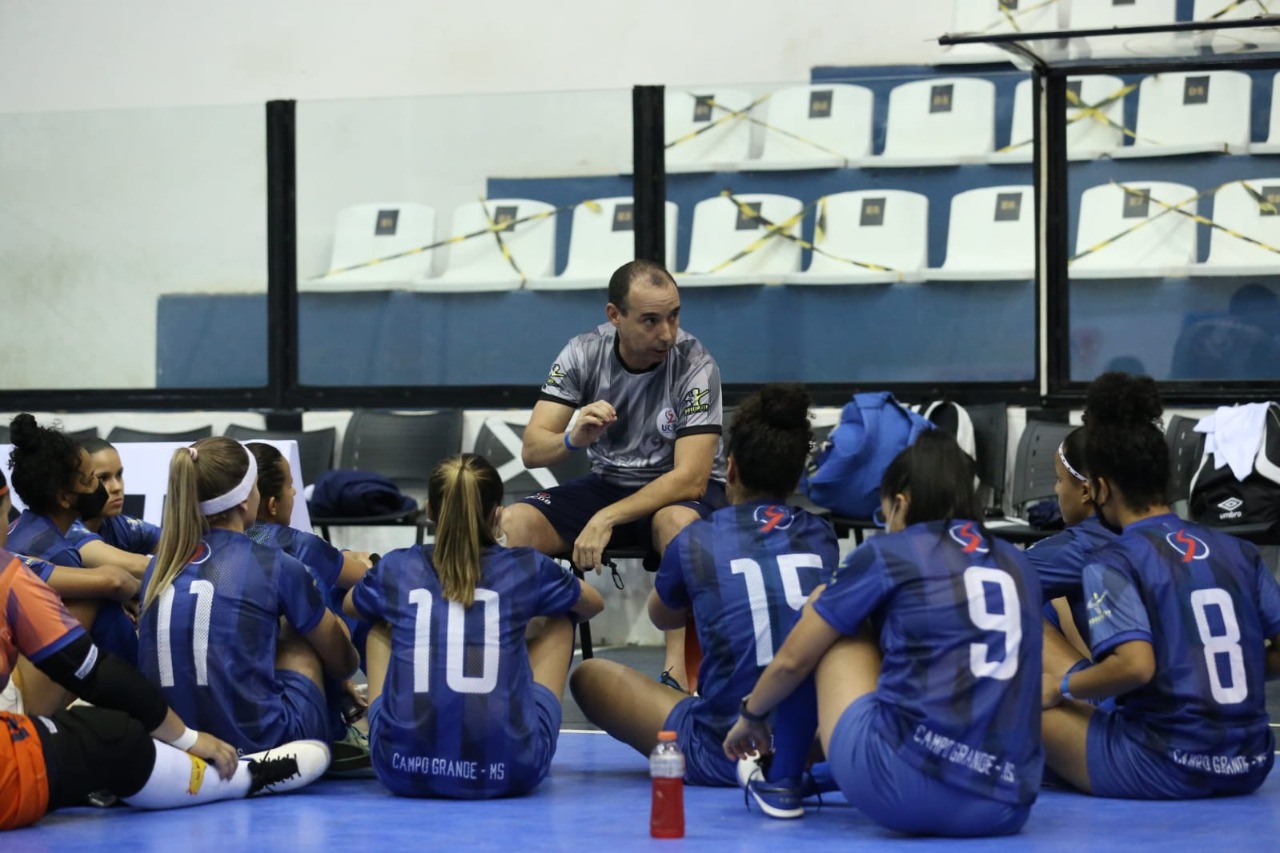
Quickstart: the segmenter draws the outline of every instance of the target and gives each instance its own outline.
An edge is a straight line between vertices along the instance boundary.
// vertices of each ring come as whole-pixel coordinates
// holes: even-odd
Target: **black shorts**
[[[123,798],[138,792],[150,776],[155,764],[155,744],[140,722],[123,712],[105,708],[76,706],[47,717],[34,717],[44,753],[50,791],[49,810],[83,804],[90,793],[106,791]]]
[[[522,501],[538,509],[545,516],[562,539],[571,545],[592,517],[603,508],[626,498],[638,491],[641,486],[624,486],[610,483],[593,473],[558,486],[527,496]],[[661,556],[652,551],[652,516],[647,517],[615,527],[609,543],[613,548],[644,548],[651,551],[645,559],[645,569],[656,572]],[[701,500],[682,501],[672,505],[690,507],[704,519],[717,509],[727,505],[724,483],[711,479]]]

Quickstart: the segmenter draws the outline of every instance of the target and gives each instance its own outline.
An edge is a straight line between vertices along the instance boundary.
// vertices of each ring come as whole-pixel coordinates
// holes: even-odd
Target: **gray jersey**
[[[661,364],[641,373],[627,369],[618,354],[616,328],[608,322],[573,339],[561,351],[541,389],[540,398],[578,408],[601,399],[613,405],[618,418],[588,450],[594,472],[613,484],[642,486],[674,468],[674,441],[679,437],[704,433],[722,434],[722,400],[719,368],[710,354],[696,338],[681,329],[675,345]],[[723,439],[717,451],[711,478],[723,482],[725,478],[725,452]]]

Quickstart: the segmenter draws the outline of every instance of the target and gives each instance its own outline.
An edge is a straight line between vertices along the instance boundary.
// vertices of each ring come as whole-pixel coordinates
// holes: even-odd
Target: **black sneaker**
[[[353,725],[348,725],[345,737],[331,745],[332,753],[332,761],[326,775],[338,778],[369,778],[373,777],[368,739],[367,735]]]
[[[246,796],[254,796],[267,793],[284,793],[304,787],[322,776],[330,761],[330,750],[322,741],[305,740],[287,743],[273,750],[242,756],[241,761],[247,761],[251,778],[250,788]]]

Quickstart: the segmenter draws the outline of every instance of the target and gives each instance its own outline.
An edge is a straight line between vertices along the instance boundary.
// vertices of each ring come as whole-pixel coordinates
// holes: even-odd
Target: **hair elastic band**
[[[212,516],[231,508],[245,501],[254,488],[257,478],[257,465],[254,455],[245,447],[241,445],[248,458],[248,467],[243,479],[238,485],[228,492],[217,497],[199,503],[199,509],[204,516]]]
[[[1064,450],[1065,442],[1058,446],[1057,454],[1061,462],[1071,475],[1079,482],[1087,482],[1088,478],[1077,471],[1067,460]]]
[[[190,446],[186,448],[191,459],[193,463],[197,460],[198,456],[198,449],[193,446]]]

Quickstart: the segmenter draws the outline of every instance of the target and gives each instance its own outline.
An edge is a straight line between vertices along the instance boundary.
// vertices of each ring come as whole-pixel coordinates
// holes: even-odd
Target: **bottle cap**
[[[675,731],[660,731],[658,734],[658,742],[674,742],[677,736]]]

